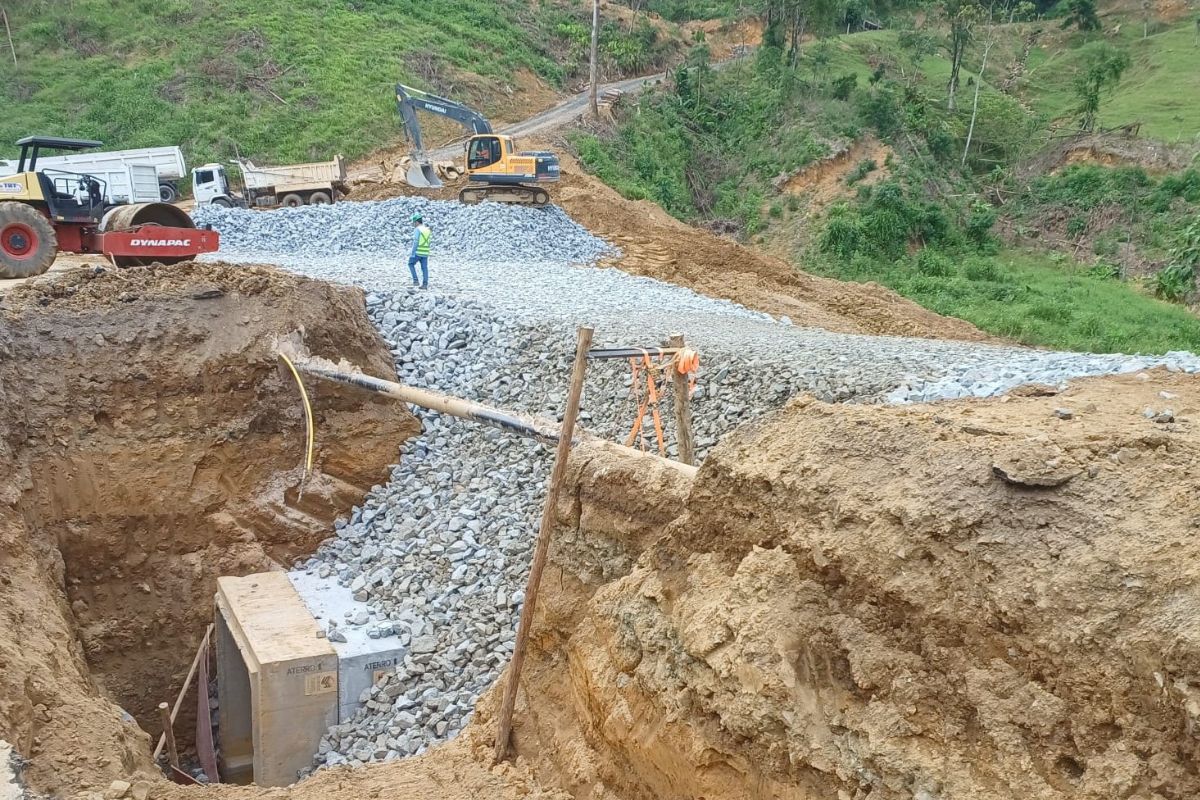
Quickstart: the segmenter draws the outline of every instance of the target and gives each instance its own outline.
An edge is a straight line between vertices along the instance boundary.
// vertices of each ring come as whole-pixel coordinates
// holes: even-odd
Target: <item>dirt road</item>
[[[589,91],[583,91],[561,102],[553,107],[519,122],[502,128],[500,133],[518,137],[532,136],[568,124],[584,112],[588,105]],[[599,94],[615,90],[623,94],[637,94],[649,87],[656,85],[666,77],[665,71],[651,75],[603,84],[599,87]],[[456,143],[430,152],[431,157],[437,159],[451,158],[459,154],[461,147]]]

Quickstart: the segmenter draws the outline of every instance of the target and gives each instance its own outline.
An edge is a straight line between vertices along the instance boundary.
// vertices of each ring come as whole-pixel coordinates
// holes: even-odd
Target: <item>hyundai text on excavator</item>
[[[465,203],[476,203],[486,200],[544,206],[550,202],[550,195],[540,184],[558,181],[560,168],[558,156],[550,152],[517,152],[512,137],[495,133],[490,123],[482,114],[458,103],[398,83],[396,94],[401,119],[414,148],[413,161],[407,176],[410,185],[427,188],[443,186],[424,150],[421,132],[416,112],[420,110],[446,117],[459,123],[472,134],[465,144],[467,173],[469,185],[460,192],[460,200]]]
[[[46,168],[38,170],[38,156],[44,151],[79,151],[101,146],[99,141],[33,136],[19,140],[20,154],[16,175],[0,176],[0,278],[21,278],[41,274],[51,267],[59,251],[105,255],[117,266],[131,266],[157,262],[169,264],[188,260],[201,253],[217,251],[219,244],[218,232],[197,228],[189,216],[176,206],[160,202],[119,205],[106,204],[105,182],[96,176]]]

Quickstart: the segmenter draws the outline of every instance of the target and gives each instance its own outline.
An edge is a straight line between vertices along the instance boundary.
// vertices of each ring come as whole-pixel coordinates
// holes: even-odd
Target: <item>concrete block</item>
[[[310,765],[322,735],[338,718],[338,658],[329,642],[316,636],[317,624],[284,572],[274,572],[242,577],[219,577],[215,602],[222,778],[228,782],[255,783],[260,786],[288,786],[296,781],[298,772]]]
[[[407,649],[394,634],[371,639],[369,632],[383,624],[383,620],[368,622],[362,625],[352,625],[349,620],[366,616],[368,608],[366,604],[354,600],[351,589],[338,585],[334,577],[324,578],[297,570],[287,575],[318,625],[324,628],[330,620],[337,622],[338,628],[346,637],[346,642],[330,642],[338,658],[338,719],[340,723],[347,722],[362,705],[360,698],[385,672],[389,672],[404,659]]]

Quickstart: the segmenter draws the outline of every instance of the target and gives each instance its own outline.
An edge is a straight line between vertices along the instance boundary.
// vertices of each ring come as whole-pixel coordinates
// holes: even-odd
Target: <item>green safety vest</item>
[[[418,228],[418,239],[416,252],[418,256],[428,256],[430,253],[431,231],[428,229],[422,229]]]

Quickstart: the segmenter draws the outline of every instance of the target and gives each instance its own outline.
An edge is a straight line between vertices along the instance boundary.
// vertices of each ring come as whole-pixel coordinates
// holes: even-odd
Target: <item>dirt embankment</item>
[[[419,758],[365,768],[328,770],[285,791],[223,786],[205,791],[224,800],[398,797],[642,800],[692,797],[807,800],[989,800],[1019,796],[1042,800],[1184,800],[1200,793],[1195,769],[1200,633],[1196,630],[1199,497],[1192,480],[1200,463],[1200,386],[1194,378],[1157,372],[1144,381],[1134,376],[1086,381],[1064,393],[902,408],[834,406],[801,398],[774,417],[746,426],[713,451],[699,472],[603,445],[582,446],[573,457],[517,710],[515,764],[489,768],[499,690],[490,691],[462,737]],[[153,796],[184,800],[194,793],[159,783]],[[1145,408],[1174,410],[1173,422],[1148,420]]]
[[[274,338],[300,329],[313,352],[345,356],[381,375],[391,368],[388,351],[365,316],[360,292],[295,277],[268,268],[182,265],[119,271],[76,270],[52,282],[27,283],[0,301],[0,511],[0,736],[33,762],[27,777],[37,790],[70,792],[149,770],[149,737],[119,711],[124,707],[145,730],[157,735],[156,703],[174,698],[210,614],[216,576],[276,568],[313,549],[332,521],[386,475],[402,441],[417,429],[403,409],[322,386],[315,394],[318,455],[315,475],[302,485],[303,419],[295,386],[273,357]]]
[[[584,226],[622,248],[623,256],[616,265],[622,270],[680,284],[710,296],[728,299],[771,314],[788,316],[795,324],[821,327],[832,331],[980,341],[989,338],[969,323],[933,313],[877,284],[848,283],[810,275],[779,259],[677,221],[656,205],[647,201],[628,201],[597,179],[585,175],[572,159],[563,157],[563,186],[556,191],[555,201]]]
[[[563,524],[518,714],[517,741],[533,781],[568,790],[574,798],[738,797],[807,800],[979,800],[1009,797],[1171,800],[1200,796],[1195,728],[1200,710],[1200,632],[1197,628],[1200,497],[1194,478],[1200,465],[1200,387],[1194,378],[1155,372],[1146,383],[1130,377],[1088,381],[1062,395],[889,409],[795,402],[777,416],[746,427],[713,451],[695,481],[657,476],[645,467],[630,469],[592,457],[559,512]],[[481,705],[476,728],[490,729],[495,694]],[[1173,423],[1153,422],[1142,411],[1174,410]]]

